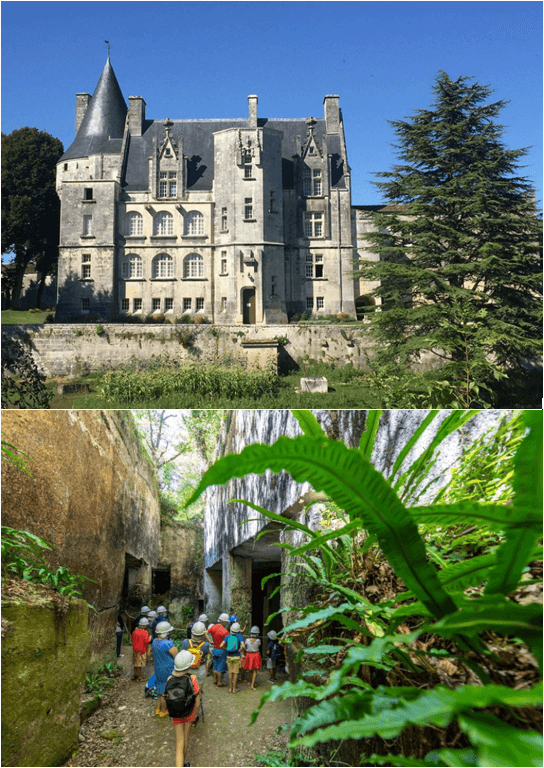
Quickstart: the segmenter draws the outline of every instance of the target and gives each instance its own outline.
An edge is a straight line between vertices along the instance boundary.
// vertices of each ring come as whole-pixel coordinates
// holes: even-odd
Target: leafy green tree
[[[33,261],[45,274],[54,270],[58,255],[60,203],[55,189],[55,174],[56,164],[64,151],[62,142],[48,133],[34,128],[25,127],[8,134],[2,134],[2,173],[1,194],[2,230],[1,241],[2,253],[14,253],[15,274],[11,297],[12,308],[19,308],[21,288],[26,267]]]
[[[420,109],[407,120],[391,121],[397,137],[400,162],[392,171],[378,174],[384,181],[376,182],[388,201],[387,210],[373,215],[375,231],[367,235],[379,262],[360,262],[360,276],[380,283],[374,293],[381,301],[381,309],[372,315],[372,332],[380,350],[377,363],[391,371],[406,369],[428,351],[437,361],[439,370],[432,375],[434,402],[423,403],[467,407],[472,404],[489,405],[489,394],[503,378],[522,376],[528,362],[539,356],[542,301],[540,243],[541,222],[537,215],[530,182],[519,174],[519,161],[528,151],[507,149],[501,141],[503,127],[493,121],[507,102],[486,103],[492,90],[463,76],[454,81],[440,71],[433,86],[435,100],[430,109]]]

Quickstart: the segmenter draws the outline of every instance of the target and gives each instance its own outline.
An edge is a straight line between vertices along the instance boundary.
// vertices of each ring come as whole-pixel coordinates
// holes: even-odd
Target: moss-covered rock
[[[2,645],[2,766],[58,766],[66,759],[77,740],[80,721],[79,707],[89,658],[91,636],[88,630],[88,609],[85,601],[75,601],[69,604],[67,613],[62,616],[52,606],[2,601],[2,616],[10,623],[12,630],[5,636]]]

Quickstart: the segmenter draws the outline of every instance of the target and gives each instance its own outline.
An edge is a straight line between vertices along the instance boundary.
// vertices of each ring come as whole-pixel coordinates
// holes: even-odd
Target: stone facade
[[[257,96],[248,96],[248,118],[229,120],[146,120],[144,98],[130,96],[128,109],[108,59],[94,94],[76,95],[76,138],[57,166],[57,188],[61,201],[61,226],[59,260],[57,320],[73,320],[88,314],[104,321],[124,314],[165,314],[173,319],[183,315],[206,316],[216,325],[284,324],[292,313],[310,311],[318,315],[354,314],[360,288],[352,273],[359,227],[351,205],[350,176],[339,96],[324,96],[324,118],[276,119],[257,117]]]

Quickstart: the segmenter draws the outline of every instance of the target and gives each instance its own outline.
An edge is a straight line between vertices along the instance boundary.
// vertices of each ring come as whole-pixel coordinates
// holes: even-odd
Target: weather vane
[[[104,42],[107,44],[108,54],[108,60],[110,57],[110,45],[109,41],[105,40]]]

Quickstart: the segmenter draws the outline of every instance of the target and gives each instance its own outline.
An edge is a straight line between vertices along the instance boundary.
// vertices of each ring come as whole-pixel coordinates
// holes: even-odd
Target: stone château
[[[129,96],[128,108],[108,57],[94,94],[76,94],[76,137],[57,165],[57,188],[61,203],[57,320],[78,320],[87,315],[107,320],[126,315],[164,314],[172,320],[187,315],[193,318],[200,316],[219,324],[282,324],[292,313],[307,311],[317,315],[356,314],[356,308],[370,302],[370,285],[362,286],[353,276],[360,235],[370,224],[365,209],[351,205],[350,176],[342,115],[337,94],[324,96],[324,118],[286,119],[258,117],[257,96],[249,95],[247,119],[147,120],[145,102],[141,96]]]

